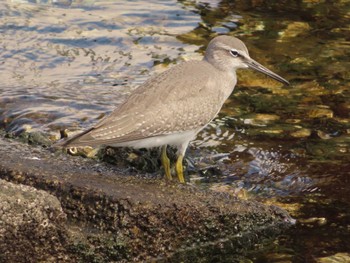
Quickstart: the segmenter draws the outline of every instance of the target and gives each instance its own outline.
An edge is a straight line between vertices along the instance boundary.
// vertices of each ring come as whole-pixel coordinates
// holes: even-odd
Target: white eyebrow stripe
[[[232,50],[232,48],[231,47],[226,45],[222,43],[218,43],[218,46],[224,49],[228,50]]]

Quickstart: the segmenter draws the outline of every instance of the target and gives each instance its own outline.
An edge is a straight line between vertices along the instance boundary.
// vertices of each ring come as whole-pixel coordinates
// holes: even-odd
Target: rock
[[[289,24],[288,24],[287,28],[281,34],[281,39],[288,38],[292,38],[299,37],[303,35],[306,35],[307,33],[311,28],[309,24],[305,22],[293,22]]]
[[[316,262],[319,263],[343,263],[350,262],[350,253],[336,253],[336,254],[320,258],[316,259]]]
[[[293,124],[297,124],[301,122],[301,119],[287,119],[286,118],[285,123]]]
[[[57,259],[63,261],[68,260],[64,246],[65,242],[66,234],[65,226],[66,216],[57,198],[42,190],[38,190],[33,187],[20,184],[14,184],[0,179],[0,262],[45,262],[52,261]]]
[[[247,124],[255,126],[265,126],[270,123],[275,122],[280,119],[280,116],[279,116],[275,114],[265,114],[259,113],[261,114],[251,114],[245,117],[244,122],[244,124]]]
[[[317,136],[322,139],[327,140],[333,138],[329,135],[331,134],[328,134],[320,130],[317,130]]]
[[[309,94],[313,97],[324,95],[330,92],[328,91],[315,80],[311,81],[304,82],[296,86],[295,88],[300,90],[302,93],[303,94]]]
[[[310,136],[311,134],[311,130],[306,128],[303,128],[299,129],[291,133],[290,135],[295,138],[305,138]]]
[[[300,220],[299,223],[311,226],[316,224],[321,226],[327,224],[327,219],[323,217],[311,217],[313,218],[308,218]]]
[[[285,85],[281,83],[272,79],[261,74],[257,74],[257,73],[251,70],[252,71],[238,71],[237,74],[238,78],[240,82],[240,85],[247,87],[261,87],[269,89],[275,90],[284,86]],[[285,90],[284,90],[286,94],[289,91]],[[264,62],[259,62],[262,63]]]
[[[209,258],[215,254],[239,255],[264,239],[273,237],[294,222],[285,210],[274,206],[268,206],[257,202],[241,200],[228,194],[199,189],[194,186],[175,183],[167,183],[162,179],[151,179],[141,175],[133,176],[126,174],[116,167],[78,156],[71,156],[60,153],[51,153],[47,150],[37,146],[33,147],[0,137],[0,178],[18,184],[31,185],[48,193],[30,188],[41,197],[30,203],[51,204],[48,216],[40,209],[37,220],[26,223],[40,225],[41,219],[47,219],[51,238],[48,242],[33,227],[23,232],[17,242],[26,244],[27,240],[32,239],[33,247],[25,247],[27,255],[35,255],[39,250],[41,257],[36,261],[59,261],[65,256],[72,262],[113,262],[150,261],[157,259],[188,262],[195,255],[196,259]],[[13,253],[13,262],[24,262],[21,254]],[[57,197],[61,204],[63,211],[67,216],[67,221],[58,218],[63,214],[57,201],[53,196]],[[64,237],[64,229],[62,223],[67,230],[68,239],[58,238],[59,234]],[[52,251],[46,251],[50,244]],[[22,186],[17,187],[20,194]],[[68,254],[63,254],[65,247]],[[12,251],[19,250],[14,247]]]
[[[333,118],[333,111],[327,106],[322,105],[320,106],[316,107],[310,110],[308,114],[309,117],[312,118],[319,118],[324,117],[329,118]]]
[[[281,129],[263,129],[262,128],[261,133],[274,135],[278,135],[283,133],[284,131]]]

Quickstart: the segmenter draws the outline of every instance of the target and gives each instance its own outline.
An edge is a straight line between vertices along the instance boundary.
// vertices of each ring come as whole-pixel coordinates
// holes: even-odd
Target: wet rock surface
[[[64,246],[67,241],[66,231],[65,227],[66,217],[57,198],[44,191],[20,184],[17,185],[0,179],[0,262],[37,262],[42,260],[47,261],[59,259],[62,260],[67,259]]]
[[[0,163],[1,195],[8,198],[1,198],[0,211],[8,218],[14,218],[19,214],[31,215],[31,210],[36,216],[18,237],[18,241],[8,238],[2,248],[9,251],[3,251],[3,260],[29,261],[40,256],[40,260],[49,261],[54,258],[73,262],[77,261],[92,262],[128,261],[133,260],[139,261],[152,259],[173,261],[188,260],[193,257],[200,258],[211,258],[219,253],[230,253],[234,258],[253,245],[273,236],[293,221],[285,211],[273,206],[267,206],[251,201],[243,201],[229,195],[200,190],[193,186],[174,183],[167,183],[163,180],[142,178],[136,176],[124,175],[116,167],[80,157],[74,157],[37,146],[32,146],[0,137]],[[31,246],[26,247],[28,258],[25,259],[13,252],[24,248],[25,241],[31,239]],[[14,226],[5,222],[5,231],[10,231]],[[40,232],[44,221],[47,226],[45,234]],[[45,248],[55,245],[57,254]],[[15,196],[23,196],[24,202],[18,204],[20,198]],[[20,206],[22,210],[6,208]],[[0,238],[6,237],[1,233]]]

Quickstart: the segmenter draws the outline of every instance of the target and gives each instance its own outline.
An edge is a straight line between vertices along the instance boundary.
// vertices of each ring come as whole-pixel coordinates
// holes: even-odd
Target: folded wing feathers
[[[185,80],[181,77],[184,72],[189,70],[189,66],[193,70],[198,62],[191,62],[182,64],[151,78],[141,86],[122,104],[108,116],[103,119],[93,127],[57,145],[65,147],[83,146],[87,145],[92,146],[114,144],[155,136],[180,132],[190,129],[196,129],[208,123],[216,112],[213,113],[204,107],[210,101],[214,99],[206,94],[199,94],[204,86],[208,84],[208,76],[201,74],[201,67],[196,67],[199,69],[196,78],[190,78]],[[192,89],[194,84],[197,89]]]

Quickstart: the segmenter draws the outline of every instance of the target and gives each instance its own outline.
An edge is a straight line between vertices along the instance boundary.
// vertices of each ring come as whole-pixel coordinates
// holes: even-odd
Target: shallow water
[[[126,1],[121,4],[114,1],[63,1],[9,1],[0,3],[0,48],[1,52],[0,75],[2,80],[0,103],[0,125],[10,132],[18,134],[24,131],[37,130],[58,136],[60,129],[80,130],[90,126],[124,100],[130,92],[151,75],[183,60],[200,59],[209,40],[217,34],[237,35],[247,44],[251,56],[290,81],[292,87],[286,87],[259,74],[248,71],[239,71],[239,83],[217,118],[201,132],[188,151],[191,181],[202,186],[285,207],[299,222],[293,229],[262,249],[247,252],[246,259],[256,262],[325,262],[327,257],[334,261],[342,257],[350,262],[350,193],[349,188],[350,164],[350,77],[349,73],[350,39],[350,4],[346,1],[290,1],[286,3],[279,1],[256,1],[252,3],[245,1]]]

